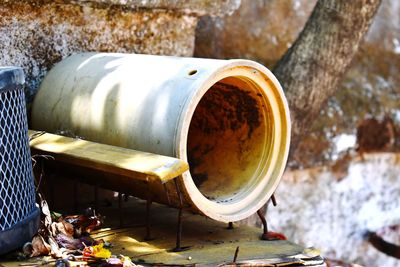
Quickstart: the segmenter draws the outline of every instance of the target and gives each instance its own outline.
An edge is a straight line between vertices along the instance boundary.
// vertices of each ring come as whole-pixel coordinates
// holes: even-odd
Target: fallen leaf
[[[45,241],[41,235],[37,235],[33,237],[32,244],[32,248],[33,248],[31,256],[32,257],[40,256],[49,255],[51,248],[49,244],[45,242]]]
[[[98,245],[87,247],[83,250],[83,255],[88,257],[105,258],[109,258],[111,257],[111,253],[110,250],[107,249],[102,246],[105,244],[101,243]]]

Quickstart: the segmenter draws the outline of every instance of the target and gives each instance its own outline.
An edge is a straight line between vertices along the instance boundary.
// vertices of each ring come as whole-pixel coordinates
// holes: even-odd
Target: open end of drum
[[[271,111],[263,91],[249,79],[242,77],[228,77],[214,84],[201,99],[196,108],[190,124],[187,143],[187,155],[190,168],[190,174],[196,186],[203,196],[216,203],[229,204],[239,201],[251,192],[264,177],[265,170],[273,142],[273,129],[274,125]]]

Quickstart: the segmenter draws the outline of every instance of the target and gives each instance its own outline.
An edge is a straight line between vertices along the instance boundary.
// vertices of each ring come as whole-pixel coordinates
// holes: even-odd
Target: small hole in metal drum
[[[188,75],[191,76],[195,75],[197,72],[197,70],[192,70],[188,72]]]

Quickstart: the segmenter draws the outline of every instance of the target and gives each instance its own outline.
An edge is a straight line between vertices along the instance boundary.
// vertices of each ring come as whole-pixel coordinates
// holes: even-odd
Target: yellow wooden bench
[[[29,136],[34,138],[30,141],[30,145],[33,150],[53,156],[56,160],[70,165],[86,167],[99,171],[145,181],[156,180],[163,184],[175,178],[189,169],[188,164],[180,159],[139,151],[108,145],[92,142],[80,139],[76,139],[53,134],[29,130]]]
[[[33,154],[43,154],[52,156],[53,160],[45,161],[46,167],[54,171],[79,173],[79,177],[81,181],[97,186],[100,181],[102,187],[120,192],[123,192],[127,183],[140,181],[146,183],[154,179],[164,185],[168,182],[174,181],[181,205],[179,209],[177,238],[177,242],[175,250],[180,251],[182,204],[182,200],[179,186],[175,178],[189,169],[188,164],[180,159],[144,152],[103,144],[93,142],[54,134],[29,130],[30,146]],[[146,239],[150,239],[150,226],[149,217],[151,201],[150,193],[143,196],[147,199],[146,212],[146,224],[147,228]],[[95,203],[97,203],[97,194],[95,194],[96,198]]]

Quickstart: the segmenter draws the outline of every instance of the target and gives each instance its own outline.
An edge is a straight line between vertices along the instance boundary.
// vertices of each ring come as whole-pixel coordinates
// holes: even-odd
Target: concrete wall
[[[242,0],[239,8],[230,16],[219,17],[205,16],[200,19],[196,33],[196,38],[195,55],[200,57],[221,58],[246,58],[255,60],[270,67],[274,65],[290,46],[302,29],[317,0]]]
[[[27,77],[26,89],[29,99],[33,96],[47,71],[57,62],[71,54],[84,51],[123,52],[183,56],[193,56],[195,31],[199,16],[207,14],[214,16],[232,13],[240,4],[239,0],[217,1],[176,1],[156,0],[150,1],[128,0],[78,0],[74,1],[64,0],[51,1],[47,0],[0,0],[0,65],[14,65],[23,67]]]

